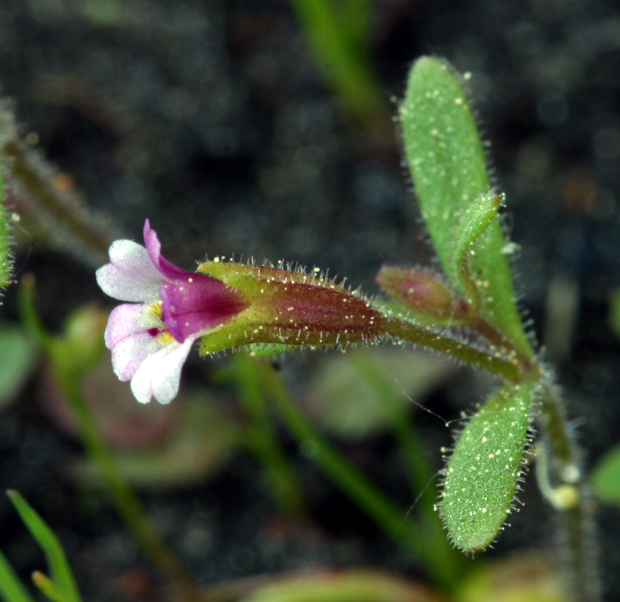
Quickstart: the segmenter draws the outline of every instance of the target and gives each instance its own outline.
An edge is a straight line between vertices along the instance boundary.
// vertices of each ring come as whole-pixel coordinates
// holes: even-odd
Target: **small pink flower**
[[[133,302],[116,307],[111,313],[105,333],[105,343],[112,353],[113,369],[121,381],[131,380],[132,391],[139,402],[146,403],[154,396],[160,403],[169,403],[178,393],[181,370],[194,341],[217,328],[246,308],[248,304],[240,292],[217,279],[203,274],[189,272],[175,266],[161,255],[161,245],[147,218],[144,228],[144,239],[146,248],[130,240],[117,240],[109,249],[110,262],[96,271],[97,282],[105,293],[118,300]]]

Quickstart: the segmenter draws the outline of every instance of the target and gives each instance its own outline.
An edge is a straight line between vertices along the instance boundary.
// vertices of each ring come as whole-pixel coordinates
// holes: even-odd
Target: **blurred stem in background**
[[[228,369],[224,369],[221,374],[225,379],[230,381],[236,388],[239,399],[251,421],[250,433],[251,439],[250,443],[251,449],[257,456],[262,465],[274,496],[283,511],[293,516],[302,517],[307,516],[308,512],[300,485],[295,474],[290,465],[285,451],[282,447],[269,411],[263,388],[258,374],[250,361],[232,361]]]
[[[7,286],[10,282],[11,276],[11,266],[9,256],[9,245],[8,222],[5,204],[5,191],[2,170],[0,166],[0,290]]]
[[[308,41],[330,85],[341,99],[346,109],[352,117],[362,125],[380,142],[393,137],[393,130],[388,109],[380,83],[371,59],[370,49],[373,0],[290,0]]]
[[[257,372],[266,390],[275,403],[286,426],[302,448],[307,450],[313,461],[322,469],[329,479],[384,531],[391,537],[396,538],[414,554],[429,574],[436,585],[445,591],[453,590],[460,575],[461,562],[456,560],[455,554],[445,539],[439,545],[434,537],[429,538],[426,523],[419,524],[408,517],[408,513],[375,485],[353,465],[334,447],[322,438],[310,422],[299,409],[277,374],[269,363],[262,361],[254,362],[248,355],[238,354],[232,361],[250,366]]]
[[[19,292],[19,304],[22,320],[27,329],[43,350],[49,360],[53,376],[70,405],[78,421],[81,436],[86,451],[96,466],[118,512],[145,553],[168,581],[180,591],[183,600],[187,602],[199,602],[202,598],[199,589],[192,577],[155,531],[150,522],[138,498],[126,482],[111,451],[102,437],[93,415],[80,391],[80,382],[87,368],[81,356],[76,360],[74,350],[63,338],[52,336],[46,329],[36,309],[34,301],[34,278],[25,276],[22,280]]]
[[[34,236],[70,254],[81,262],[91,266],[98,266],[106,260],[109,246],[118,236],[110,217],[93,213],[86,203],[82,194],[73,186],[71,178],[61,173],[48,162],[41,151],[37,152],[27,140],[21,137],[9,103],[0,98],[0,155],[5,161],[5,175],[11,186],[12,196],[16,209],[24,218],[29,232]],[[0,221],[0,258],[2,254],[3,229],[6,225],[6,217],[3,209]],[[2,282],[0,261],[0,287]]]
[[[460,572],[464,567],[465,557],[449,543],[442,525],[435,510],[437,495],[435,480],[436,475],[429,465],[420,435],[411,417],[407,406],[402,402],[403,392],[397,389],[394,380],[367,353],[355,353],[348,356],[361,377],[372,389],[377,399],[377,403],[381,403],[389,417],[396,442],[400,449],[402,455],[417,513],[421,519],[419,528],[423,530],[426,548],[425,553],[449,560],[450,564]]]

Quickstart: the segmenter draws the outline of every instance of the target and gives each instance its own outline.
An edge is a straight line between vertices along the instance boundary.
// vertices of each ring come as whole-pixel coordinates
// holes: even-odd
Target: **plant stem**
[[[512,361],[517,362],[523,368],[523,372],[526,373],[533,371],[536,375],[540,376],[540,365],[535,361],[532,350],[527,356],[505,335],[494,326],[486,320],[478,315],[474,317],[468,325],[473,330],[485,338],[493,345],[495,350]]]
[[[118,467],[115,459],[100,433],[95,420],[80,391],[76,380],[70,375],[59,373],[55,370],[55,375],[78,421],[82,438],[88,454],[95,463],[119,513],[145,553],[171,583],[181,589],[184,595],[184,600],[199,601],[200,597],[198,587],[191,576],[154,530],[138,498],[127,484]]]
[[[274,496],[284,511],[293,515],[300,516],[307,515],[307,509],[301,489],[295,474],[288,463],[287,457],[279,442],[273,423],[270,418],[268,409],[258,376],[251,359],[246,354],[237,354],[233,359],[234,383],[237,388],[239,398],[252,422],[252,449],[256,454],[262,464],[270,484]]]
[[[425,530],[408,518],[406,510],[400,507],[318,434],[312,425],[299,410],[275,372],[268,363],[257,363],[257,368],[266,388],[271,394],[287,427],[297,440],[299,445],[311,451],[313,460],[320,466],[331,481],[351,499],[389,535],[398,539],[414,553],[437,585],[446,590],[450,590],[454,585],[457,578],[456,568],[446,556],[446,547],[431,546]]]
[[[415,497],[426,488],[433,477],[433,473],[426,459],[426,451],[422,445],[419,434],[405,406],[402,401],[403,393],[395,389],[393,383],[384,372],[368,354],[362,351],[348,354],[348,358],[356,369],[359,375],[371,388],[377,400],[383,407],[389,417],[397,443],[399,446],[405,463],[407,475],[411,486],[411,492]]]
[[[448,572],[459,573],[466,558],[450,544],[434,509],[434,502],[437,496],[433,472],[426,458],[427,454],[418,431],[402,400],[403,393],[395,389],[393,381],[366,352],[349,354],[349,359],[357,369],[361,378],[365,380],[374,391],[378,401],[386,410],[390,418],[396,441],[401,451],[406,467],[412,494],[416,500],[416,509],[421,518],[427,544],[427,554],[436,554],[442,557],[444,562],[450,563],[451,567]]]
[[[488,351],[480,349],[467,342],[460,340],[445,329],[441,330],[409,320],[402,316],[394,315],[385,318],[382,325],[385,333],[395,338],[410,342],[439,352],[452,358],[482,369],[513,383],[519,383],[524,379],[524,373],[532,367],[522,365],[517,359],[504,356],[499,349]]]
[[[111,451],[100,433],[94,417],[80,391],[79,382],[80,378],[63,367],[54,351],[57,341],[49,334],[36,310],[34,302],[34,278],[28,275],[23,278],[19,292],[19,306],[23,322],[37,342],[44,350],[51,362],[53,375],[75,414],[84,446],[88,454],[95,464],[118,512],[146,554],[166,579],[179,590],[180,599],[186,602],[200,602],[202,598],[197,584],[178,559],[166,545],[153,528],[139,500],[124,478]]]
[[[553,383],[553,376],[549,370],[543,374],[544,380],[541,398],[541,415],[540,420],[545,438],[545,443],[549,459],[549,481],[554,483],[553,496],[546,496],[557,511],[562,560],[565,566],[568,578],[567,593],[574,602],[598,602],[601,598],[600,580],[598,572],[592,513],[593,505],[589,491],[584,481],[578,449],[572,436],[558,388]]]
[[[79,260],[97,266],[106,260],[109,246],[116,237],[105,220],[91,214],[83,200],[82,196],[76,189],[59,184],[58,171],[47,162],[42,155],[31,150],[27,144],[20,139],[14,117],[3,102],[0,106],[0,150],[5,160],[7,176],[18,183],[16,198],[18,209],[23,209],[56,245],[71,253]]]
[[[2,167],[0,164],[0,289],[2,289],[10,284],[11,280],[11,262],[9,252],[9,233],[6,208],[5,207],[5,190],[2,171]]]

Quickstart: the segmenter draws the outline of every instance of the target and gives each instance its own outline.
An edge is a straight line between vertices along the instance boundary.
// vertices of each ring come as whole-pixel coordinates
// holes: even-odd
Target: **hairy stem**
[[[391,316],[385,319],[383,326],[385,333],[395,338],[410,342],[439,352],[458,360],[496,375],[511,383],[520,383],[531,366],[520,363],[517,358],[504,356],[500,350],[483,350],[469,343],[459,339],[447,331],[434,328],[414,322],[400,316]]]
[[[13,198],[17,211],[23,211],[44,231],[37,234],[47,237],[50,242],[72,254],[81,261],[94,265],[100,265],[107,257],[108,248],[116,236],[107,219],[91,213],[82,196],[73,186],[64,183],[58,171],[47,162],[41,153],[36,152],[20,138],[14,117],[7,103],[0,101],[0,150],[4,163],[4,175],[13,185]]]
[[[392,537],[397,538],[416,555],[437,585],[447,590],[452,589],[458,576],[458,568],[449,558],[451,550],[445,546],[434,546],[426,536],[426,531],[408,517],[406,511],[395,503],[334,448],[324,440],[300,411],[277,375],[268,363],[256,364],[266,388],[272,396],[286,425],[301,446],[309,450],[315,463],[321,467],[327,477],[381,528]]]
[[[550,371],[543,375],[546,379],[542,389],[540,422],[543,430],[548,461],[542,462],[542,470],[549,473],[538,482],[549,483],[540,489],[557,511],[561,552],[561,558],[567,573],[567,593],[574,602],[597,602],[602,598],[597,563],[592,513],[593,504],[583,476],[578,449],[571,434],[564,406],[557,387],[553,385],[553,378]]]

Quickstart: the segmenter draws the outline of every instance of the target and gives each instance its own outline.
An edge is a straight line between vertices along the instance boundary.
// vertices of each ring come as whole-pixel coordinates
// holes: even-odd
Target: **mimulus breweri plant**
[[[524,455],[533,438],[531,423],[535,420],[542,434],[540,448],[547,460],[538,464],[542,492],[559,513],[570,583],[567,590],[576,601],[596,600],[598,585],[591,555],[589,515],[579,460],[550,370],[541,362],[524,330],[515,301],[508,256],[515,246],[506,240],[498,213],[503,200],[489,181],[483,148],[462,81],[445,63],[433,58],[421,58],[413,67],[400,113],[406,156],[426,224],[445,275],[418,267],[385,266],[376,281],[402,310],[371,300],[312,271],[214,260],[201,263],[194,274],[176,267],[161,256],[159,240],[147,220],[144,230],[145,248],[131,241],[116,241],[110,249],[110,262],[96,273],[103,291],[127,303],[112,311],[105,336],[118,377],[130,381],[136,399],[145,403],[152,397],[165,404],[178,393],[181,368],[194,341],[200,338],[202,356],[254,344],[276,345],[279,351],[301,347],[359,345],[387,341],[416,344],[485,370],[501,380],[498,390],[467,423],[448,459],[438,509],[454,545],[468,553],[482,550],[495,540],[516,505],[515,496],[524,475]]]

